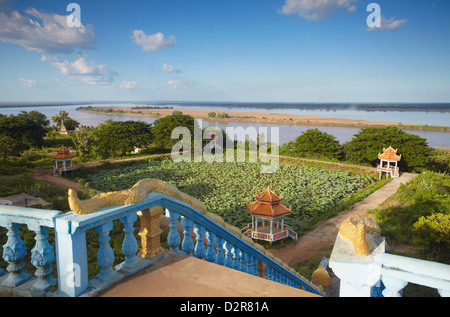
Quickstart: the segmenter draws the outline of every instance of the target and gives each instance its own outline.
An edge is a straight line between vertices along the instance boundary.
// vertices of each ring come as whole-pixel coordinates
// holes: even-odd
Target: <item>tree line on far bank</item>
[[[36,111],[27,112],[23,111],[17,115],[4,116],[0,114],[0,157],[18,157],[30,148],[40,150],[45,148],[58,147],[62,144],[72,147],[80,161],[88,161],[126,156],[140,148],[140,154],[168,153],[177,141],[171,138],[173,129],[177,127],[187,127],[193,137],[195,124],[194,117],[177,113],[156,120],[153,124],[140,121],[119,121],[107,120],[96,127],[81,126],[78,122],[69,117],[67,112],[63,111],[51,118],[56,125],[50,126],[50,122],[45,115]],[[407,133],[395,127],[367,127],[362,129],[348,142],[342,144],[332,135],[317,129],[310,129],[304,132],[294,140],[281,145],[279,153],[286,156],[338,161],[371,166],[375,166],[378,162],[378,153],[382,152],[384,148],[391,146],[399,152],[402,156],[399,166],[402,171],[418,172],[423,169],[427,169],[439,172],[450,172],[450,149],[436,149],[429,146],[427,140],[416,135]],[[62,121],[69,132],[69,136],[59,136],[58,132]],[[223,141],[225,146],[227,135],[222,129]]]

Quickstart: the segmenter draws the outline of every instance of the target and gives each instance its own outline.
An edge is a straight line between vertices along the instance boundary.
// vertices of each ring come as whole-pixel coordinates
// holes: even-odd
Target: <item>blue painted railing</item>
[[[127,275],[136,272],[152,263],[151,259],[137,256],[138,247],[134,234],[133,224],[137,219],[137,212],[156,206],[166,207],[166,216],[170,222],[169,227],[168,243],[171,250],[189,255],[258,276],[258,262],[263,263],[265,278],[280,283],[321,295],[317,287],[302,278],[292,270],[277,262],[262,250],[255,247],[191,206],[164,194],[150,193],[146,199],[136,204],[104,208],[93,213],[82,215],[37,209],[6,206],[0,206],[0,225],[7,228],[8,241],[3,247],[3,258],[8,264],[7,272],[0,270],[0,291],[21,295],[41,295],[57,284],[59,290],[52,295],[59,296],[91,296]],[[86,231],[93,228],[99,235],[100,246],[97,255],[97,261],[101,271],[94,279],[88,280]],[[25,224],[36,233],[36,245],[32,251],[31,263],[36,267],[35,278],[22,271],[26,254],[25,246],[19,235],[19,224]],[[114,252],[109,243],[109,233],[113,226],[113,221],[119,219],[124,225],[125,235],[122,248],[125,256],[125,261],[113,268]],[[53,247],[47,242],[47,228],[54,228],[56,245],[56,258]],[[51,277],[51,264],[57,259],[57,281]],[[184,233],[182,240],[177,228],[177,222],[180,218]],[[191,227],[196,235],[195,242],[191,237]]]

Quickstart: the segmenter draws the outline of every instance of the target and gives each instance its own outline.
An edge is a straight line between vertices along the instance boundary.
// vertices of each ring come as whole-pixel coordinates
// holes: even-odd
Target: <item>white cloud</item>
[[[163,72],[170,73],[181,73],[181,71],[168,64],[164,63],[162,69]]]
[[[160,32],[151,35],[147,35],[141,30],[134,30],[132,38],[137,45],[141,46],[143,51],[158,51],[163,48],[175,46],[174,45],[176,41],[174,36],[170,36],[169,38],[165,38],[164,34]]]
[[[55,57],[51,57],[47,55],[42,55],[41,60],[49,63],[57,68],[62,74],[67,76],[70,79],[74,80],[78,79],[86,83],[93,85],[107,85],[112,83],[113,77],[117,75],[117,73],[109,69],[108,65],[101,64],[97,64],[92,61],[88,61],[83,57],[81,57],[72,62],[66,60],[62,60],[62,61]]]
[[[183,79],[169,79],[168,81],[168,85],[175,89],[178,88],[183,88],[188,86],[192,84],[193,84],[193,82],[189,80]]]
[[[49,14],[30,8],[25,11],[30,17],[23,15],[16,11],[9,14],[0,11],[0,41],[12,43],[25,47],[28,50],[36,51],[42,53],[61,53],[70,54],[75,48],[88,49],[95,49],[95,42],[97,38],[94,33],[92,25],[82,25],[79,27],[68,27],[67,22],[67,16],[53,14]]]
[[[380,27],[376,27],[368,28],[367,31],[382,30],[394,30],[404,25],[409,20],[407,19],[397,20],[393,17],[386,19],[383,17],[381,17],[381,25]]]
[[[18,80],[21,86],[27,88],[34,88],[39,87],[39,85],[36,80],[23,78],[24,77],[20,77]]]
[[[119,87],[122,89],[129,90],[134,89],[138,87],[138,83],[136,81],[132,80],[133,81],[127,81],[125,80],[121,82]]]
[[[352,4],[358,1],[356,0],[286,0],[280,12],[284,14],[298,14],[302,18],[310,20],[322,20],[330,16],[339,10],[343,10],[349,12],[354,12],[357,8]]]

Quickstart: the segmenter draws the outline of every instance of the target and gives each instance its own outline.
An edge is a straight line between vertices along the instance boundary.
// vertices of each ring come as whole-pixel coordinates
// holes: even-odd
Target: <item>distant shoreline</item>
[[[441,132],[450,132],[450,127],[446,127],[429,125],[405,124],[392,122],[383,122],[366,120],[346,119],[314,116],[285,114],[243,111],[227,110],[199,109],[189,109],[178,107],[175,105],[167,105],[157,109],[143,109],[145,108],[134,109],[130,107],[91,107],[86,109],[78,108],[78,111],[111,115],[161,118],[165,116],[170,115],[175,111],[180,111],[184,114],[189,115],[197,119],[208,121],[225,123],[230,122],[279,124],[313,126],[327,126],[363,128],[369,126],[376,127],[395,126],[401,129],[408,130],[423,130]],[[218,115],[224,113],[228,114],[229,118],[219,118]],[[217,115],[211,118],[208,114],[213,112]]]
[[[345,110],[368,111],[390,111],[435,112],[450,112],[450,103],[390,103],[385,104],[383,103],[285,103],[243,102],[180,102],[176,101],[170,102],[165,101],[155,102],[127,102],[101,101],[81,101],[79,102],[38,102],[34,103],[8,102],[0,102],[0,108],[27,107],[68,106],[80,105],[111,104],[111,108],[115,104],[133,104],[137,106],[158,106],[162,107],[167,106],[180,107],[182,108],[187,106],[200,108],[217,106],[234,108],[238,107],[267,109],[276,109],[280,108],[287,109],[312,110]]]

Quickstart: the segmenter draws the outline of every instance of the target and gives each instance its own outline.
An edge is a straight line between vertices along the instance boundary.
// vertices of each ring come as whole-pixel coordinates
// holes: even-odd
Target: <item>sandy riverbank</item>
[[[404,124],[392,122],[384,122],[368,120],[363,120],[336,118],[313,116],[286,114],[255,112],[227,110],[195,109],[176,108],[168,109],[133,109],[130,107],[93,107],[104,111],[78,110],[96,113],[115,115],[161,118],[165,116],[170,115],[175,111],[180,111],[184,114],[189,115],[195,118],[209,121],[230,122],[258,123],[307,125],[318,126],[331,126],[354,127],[377,126],[396,126],[403,129],[445,131],[450,132],[450,127],[440,127],[424,125],[408,124]],[[227,113],[230,118],[217,118],[218,113]],[[207,115],[211,112],[215,112],[217,116],[212,118]],[[112,109],[112,112],[106,112],[107,109]]]

